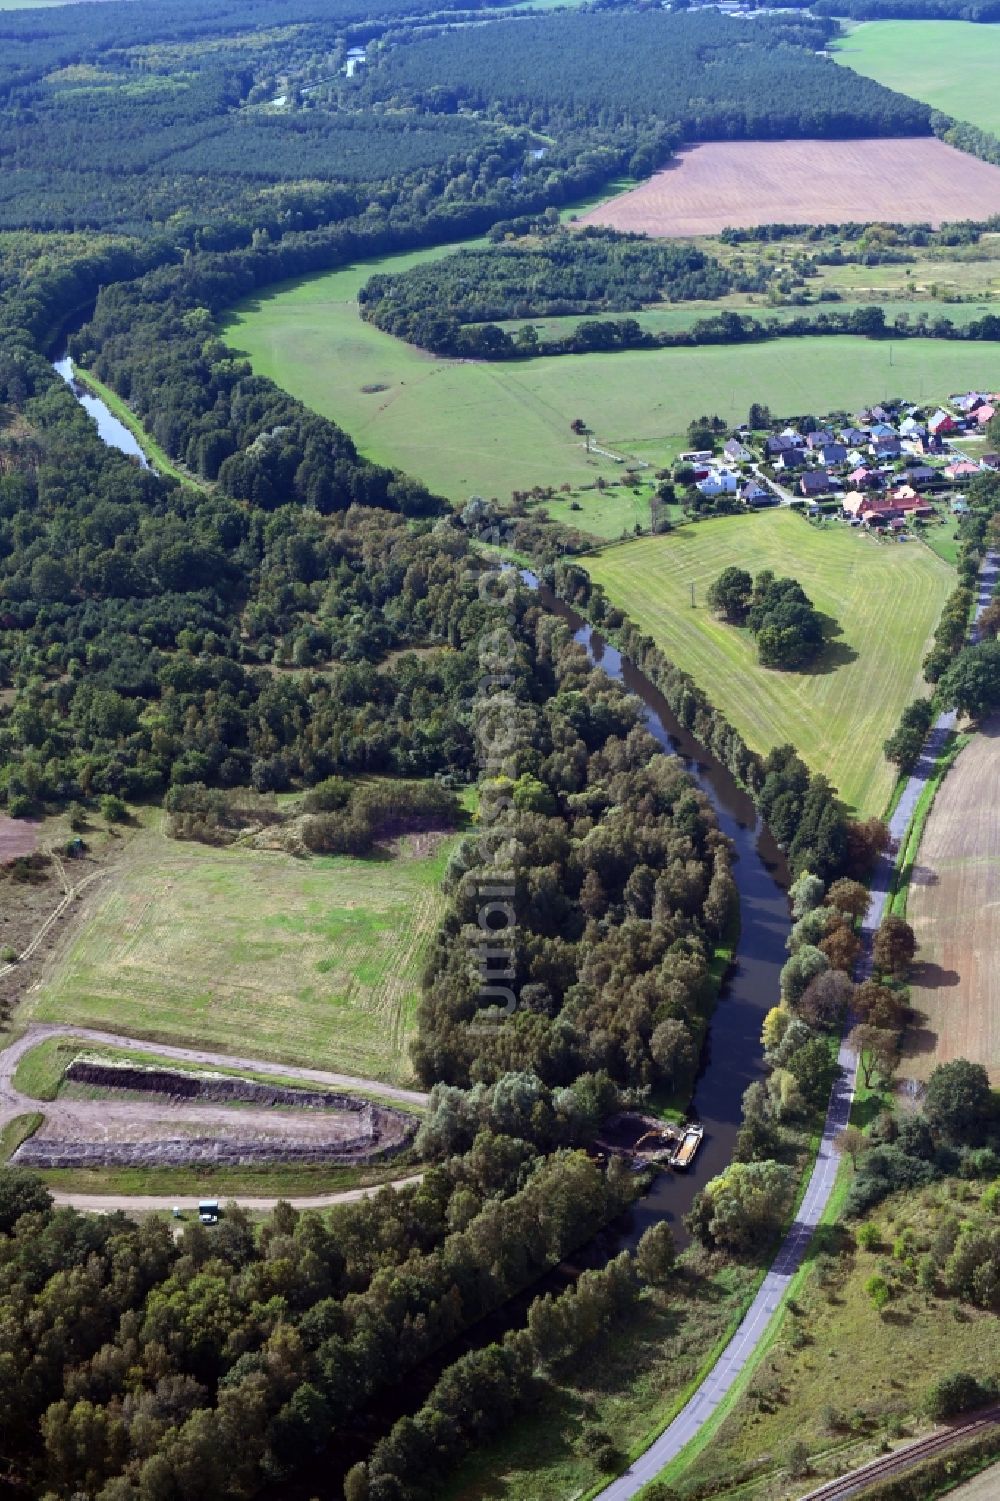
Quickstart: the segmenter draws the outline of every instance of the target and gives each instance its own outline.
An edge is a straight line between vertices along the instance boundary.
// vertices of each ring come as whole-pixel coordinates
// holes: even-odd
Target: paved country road
[[[716,1410],[751,1360],[780,1304],[830,1198],[839,1165],[832,1139],[847,1123],[853,1098],[857,1059],[844,1040],[839,1051],[837,1074],[816,1160],[799,1212],[742,1323],[710,1372],[667,1428],[624,1474],[602,1490],[594,1501],[630,1501],[684,1450]],[[861,975],[870,971],[871,940],[884,915],[899,844],[906,832],[918,799],[931,776],[936,758],[955,722],[954,712],[940,715],[930,731],[920,759],[889,822],[891,843],[873,871],[869,907],[862,924],[864,943]],[[981,570],[976,608],[976,619],[989,601],[1000,570],[1000,555],[989,554]]]

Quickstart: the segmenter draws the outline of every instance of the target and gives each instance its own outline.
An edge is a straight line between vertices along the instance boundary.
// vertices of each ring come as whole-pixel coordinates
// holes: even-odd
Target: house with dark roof
[[[828,429],[819,429],[807,435],[806,440],[806,444],[807,448],[813,451],[819,450],[826,444],[832,441],[833,435]]]
[[[776,468],[783,470],[791,470],[801,468],[806,464],[805,455],[801,449],[792,448],[779,453],[776,462]]]
[[[880,435],[873,438],[870,447],[872,454],[881,459],[898,457],[903,450],[899,439],[896,435]]]
[[[840,431],[840,439],[849,447],[856,447],[864,445],[867,440],[867,434],[859,428],[853,427],[847,427]]]
[[[739,497],[745,505],[756,508],[778,504],[778,496],[771,490],[752,477],[740,488]]]
[[[799,487],[803,496],[809,498],[830,492],[831,486],[830,477],[825,469],[812,469],[803,474],[799,482]]]
[[[796,450],[798,446],[790,436],[784,434],[770,435],[764,442],[765,454],[770,458],[776,458],[784,453]]]
[[[820,448],[819,456],[823,464],[833,468],[846,463],[848,451],[844,444],[836,441],[831,441]]]

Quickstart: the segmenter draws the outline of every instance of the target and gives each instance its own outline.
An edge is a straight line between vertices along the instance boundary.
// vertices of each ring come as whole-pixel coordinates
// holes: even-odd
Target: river
[[[592,662],[642,700],[646,725],[663,748],[679,756],[694,781],[710,800],[720,827],[735,847],[734,877],[739,890],[741,926],[734,959],[712,1017],[690,1112],[705,1128],[705,1137],[691,1170],[684,1174],[663,1173],[633,1210],[625,1244],[632,1245],[649,1225],[665,1217],[672,1225],[678,1242],[687,1240],[680,1222],[698,1190],[730,1162],[741,1117],[742,1095],[749,1084],[763,1075],[763,1052],[760,1036],[764,1015],[779,999],[779,972],[788,955],[785,946],[790,927],[787,866],[783,856],[759,818],[751,798],[739,787],[729,771],[682,727],[654,685],[580,617],[543,586],[537,586],[542,604],[572,625],[575,639],[584,645]]]
[[[76,379],[72,360],[67,351],[52,361],[53,367],[69,386],[80,403],[96,423],[99,435],[105,443],[132,457],[136,457],[144,468],[150,467],[142,448],[133,434],[111,411],[103,400],[87,391]]]
[[[523,1326],[528,1304],[541,1290],[559,1290],[581,1265],[600,1265],[623,1248],[633,1248],[648,1226],[667,1219],[680,1245],[688,1240],[681,1221],[698,1191],[730,1162],[741,1119],[741,1099],[748,1084],[763,1076],[762,1021],[779,996],[779,972],[787,957],[785,945],[790,928],[787,864],[749,799],[726,768],[682,727],[655,686],[587,623],[530,574],[524,575],[546,609],[567,621],[592,662],[642,700],[646,726],[661,746],[681,758],[691,778],[709,799],[722,832],[731,840],[736,857],[734,871],[740,902],[740,932],[733,960],[711,1019],[689,1114],[704,1126],[704,1140],[690,1172],[659,1174],[650,1190],[632,1207],[624,1223],[609,1227],[577,1256],[429,1359],[397,1387],[385,1393],[354,1428],[339,1436],[337,1451],[280,1488],[281,1501],[294,1501],[316,1493],[321,1480],[324,1495],[339,1494],[338,1480],[400,1416],[416,1411],[441,1371],[466,1350],[500,1338],[507,1329]],[[87,393],[76,383],[68,354],[52,363],[94,419],[104,441],[147,462],[135,438],[99,399]]]

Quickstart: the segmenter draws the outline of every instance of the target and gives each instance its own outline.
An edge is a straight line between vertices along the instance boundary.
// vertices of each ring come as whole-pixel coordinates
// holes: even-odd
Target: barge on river
[[[635,1112],[622,1112],[606,1121],[595,1145],[602,1151],[626,1158],[636,1172],[651,1167],[669,1167],[682,1172],[691,1166],[703,1139],[705,1129],[698,1123],[678,1124]]]

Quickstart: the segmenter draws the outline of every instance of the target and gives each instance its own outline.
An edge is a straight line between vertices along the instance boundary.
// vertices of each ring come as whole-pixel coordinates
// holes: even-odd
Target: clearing
[[[986,1065],[994,1085],[1000,1084],[1000,979],[995,958],[1000,944],[1000,829],[995,813],[1000,791],[1000,718],[992,720],[962,751],[939,789],[926,824],[908,894],[907,915],[920,945],[911,983],[911,1003],[920,1018],[919,1026],[907,1030],[904,1070],[913,1077],[925,1079],[937,1064],[961,1057]]]
[[[587,452],[569,425],[578,416],[591,423],[600,446],[659,465],[673,460],[689,420],[701,412],[716,412],[731,421],[743,420],[755,399],[781,414],[852,409],[902,391],[919,400],[1000,383],[1000,361],[992,345],[916,339],[891,343],[844,336],[781,340],[758,345],[588,354],[493,363],[438,359],[372,327],[358,317],[356,291],[377,270],[402,270],[425,257],[447,255],[455,246],[384,258],[293,282],[243,303],[230,315],[224,330],[228,343],[250,356],[254,369],[348,430],[362,454],[410,473],[458,504],[473,494],[508,499],[512,491],[569,483],[574,490],[623,473],[613,461]],[[620,531],[617,515],[607,530]]]
[[[407,1050],[425,948],[444,907],[439,884],[455,837],[443,838],[428,851],[414,838],[401,839],[396,857],[299,859],[285,854],[175,842],[156,829],[138,831],[125,850],[118,871],[95,888],[83,920],[40,983],[25,999],[21,1019],[87,1025],[168,1043],[193,1044],[396,1082],[412,1079]]]
[[[991,133],[1000,132],[1000,95],[995,84],[1000,63],[1000,33],[993,27],[962,21],[889,20],[847,25],[847,35],[835,42],[830,50],[837,61],[870,78],[928,104],[957,119],[970,122]]]
[[[759,752],[791,741],[811,767],[828,775],[847,803],[864,815],[882,814],[896,777],[882,753],[882,741],[891,733],[905,704],[923,691],[920,667],[943,604],[954,583],[954,572],[922,544],[881,542],[831,521],[819,526],[784,508],[759,514],[727,517],[686,526],[669,535],[636,540],[587,559],[588,572],[677,665],[688,672]],[[759,667],[752,637],[716,618],[704,601],[707,589],[724,567],[737,564],[755,574],[766,568],[796,577],[821,613],[832,618],[832,636],[822,657],[807,673],[779,672]],[[696,590],[697,608],[690,608],[691,584]]]
[[[579,222],[660,236],[711,235],[728,226],[752,226],[772,223],[821,224],[879,220],[937,225],[955,219],[984,219],[1000,211],[1000,169],[929,137],[888,139],[702,143],[681,151],[672,166],[660,171],[641,186],[583,215]]]

